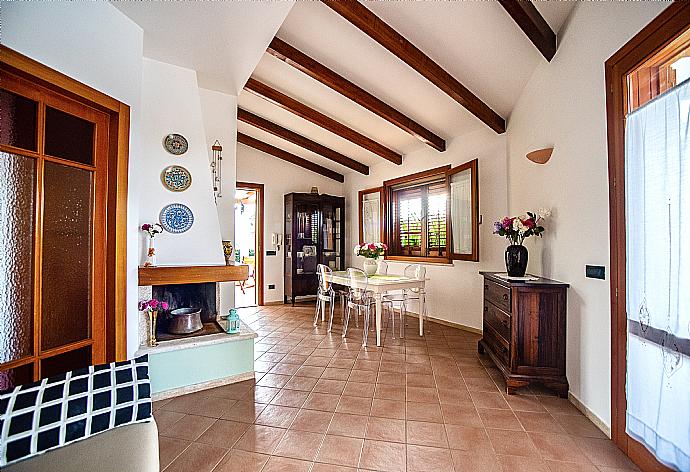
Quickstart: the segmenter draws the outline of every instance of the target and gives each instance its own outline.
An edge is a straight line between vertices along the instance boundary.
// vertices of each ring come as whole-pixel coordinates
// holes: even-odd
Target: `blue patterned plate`
[[[189,188],[192,182],[192,178],[190,172],[184,167],[176,165],[172,165],[164,169],[161,175],[161,179],[165,187],[169,190],[175,192],[180,192]]]
[[[185,153],[188,149],[188,143],[185,137],[179,134],[172,133],[166,136],[163,141],[164,147],[168,152],[174,155],[181,155]]]
[[[192,227],[194,220],[193,213],[188,206],[178,203],[174,203],[165,206],[161,211],[159,217],[160,223],[165,231],[172,233],[183,233],[187,231]]]

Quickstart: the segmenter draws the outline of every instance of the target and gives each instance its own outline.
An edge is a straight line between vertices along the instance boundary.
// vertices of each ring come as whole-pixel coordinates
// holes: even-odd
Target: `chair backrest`
[[[426,272],[426,268],[419,264],[411,264],[406,266],[404,270],[404,276],[410,278],[421,280],[425,279]],[[421,290],[418,288],[411,288],[409,290],[415,293],[419,292]]]
[[[353,268],[348,268],[347,271],[349,282],[350,293],[351,297],[356,301],[363,300],[366,296],[367,289],[368,285],[368,278],[367,274],[363,271],[359,269]]]
[[[317,270],[319,289],[322,292],[328,292],[331,288],[331,280],[332,271],[330,267],[326,265],[322,264],[317,264]]]
[[[387,275],[388,268],[388,264],[385,261],[381,260],[382,261],[378,261],[378,264],[377,273],[381,275]]]

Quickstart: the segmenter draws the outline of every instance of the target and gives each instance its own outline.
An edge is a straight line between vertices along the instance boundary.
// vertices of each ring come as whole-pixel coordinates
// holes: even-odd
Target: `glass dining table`
[[[372,292],[374,296],[376,304],[376,345],[381,347],[382,313],[382,296],[387,292],[408,289],[419,289],[419,335],[423,337],[423,317],[425,301],[425,279],[412,278],[401,275],[374,275],[368,277],[368,281],[367,290]],[[344,286],[350,286],[350,280],[346,271],[334,271],[328,278],[331,283]],[[322,301],[321,314],[323,322],[325,315],[325,302]]]

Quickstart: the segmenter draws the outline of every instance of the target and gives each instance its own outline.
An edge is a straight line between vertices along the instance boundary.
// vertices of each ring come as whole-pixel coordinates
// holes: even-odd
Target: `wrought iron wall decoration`
[[[221,191],[222,185],[222,147],[219,141],[217,139],[212,146],[212,160],[210,165],[211,167],[213,184],[214,198],[222,197]]]

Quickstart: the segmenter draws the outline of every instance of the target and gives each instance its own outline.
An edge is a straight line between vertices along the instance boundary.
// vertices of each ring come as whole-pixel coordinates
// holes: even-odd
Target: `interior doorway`
[[[264,184],[237,182],[236,186],[234,207],[235,215],[235,238],[234,253],[235,261],[241,263],[249,265],[249,277],[247,281],[235,283],[235,307],[246,307],[263,305],[263,256],[264,238],[263,231],[264,199]]]
[[[609,161],[612,331],[611,336],[611,392],[612,440],[644,471],[664,471],[671,470],[658,461],[651,449],[675,469],[664,438],[668,423],[682,427],[680,410],[668,415],[670,393],[684,390],[676,385],[681,360],[690,353],[690,327],[686,331],[665,319],[680,313],[657,303],[655,296],[646,297],[647,293],[665,294],[672,302],[673,292],[663,288],[667,277],[645,278],[641,285],[638,279],[648,273],[647,266],[652,267],[668,260],[673,267],[682,259],[678,257],[663,258],[653,252],[672,247],[679,247],[671,218],[653,229],[654,237],[640,244],[638,235],[646,234],[649,218],[644,212],[663,214],[667,208],[669,214],[684,197],[677,198],[676,185],[658,185],[652,191],[648,188],[667,174],[672,165],[644,167],[649,158],[660,156],[670,163],[679,153],[669,149],[656,149],[662,144],[674,142],[668,139],[652,139],[652,132],[662,124],[671,128],[670,112],[657,117],[650,111],[687,84],[690,37],[690,3],[678,2],[671,5],[606,62],[606,79]],[[639,421],[647,412],[654,410],[656,421]],[[643,121],[639,114],[640,110],[656,121]],[[640,424],[652,424],[643,434],[639,434]],[[655,398],[650,392],[664,393],[664,398]],[[678,115],[687,117],[687,108]],[[660,359],[651,368],[647,363]],[[638,260],[645,261],[641,269]]]

